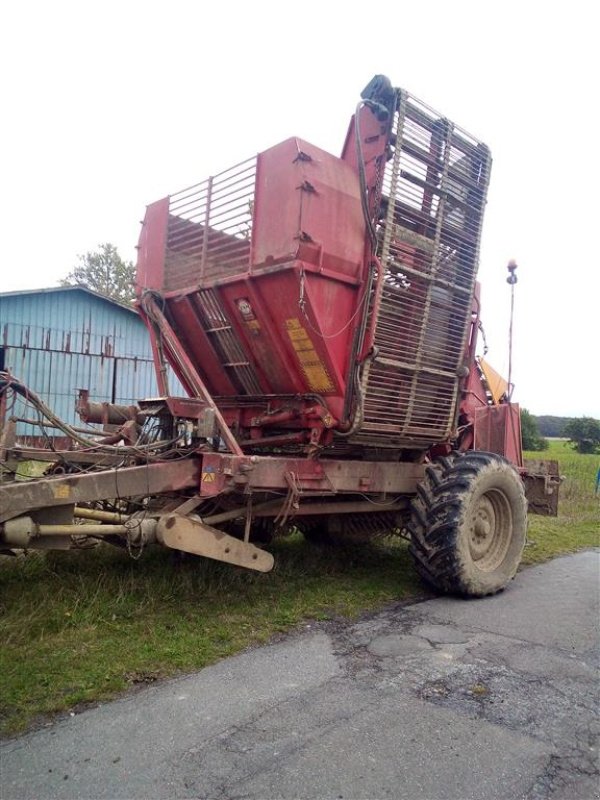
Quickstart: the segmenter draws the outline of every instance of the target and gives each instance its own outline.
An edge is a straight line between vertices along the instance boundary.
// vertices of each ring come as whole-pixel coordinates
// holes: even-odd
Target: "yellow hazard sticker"
[[[334,386],[325,366],[320,358],[308,333],[297,317],[285,320],[286,330],[308,384],[313,391],[322,392],[333,391]]]
[[[69,485],[64,484],[52,486],[54,498],[59,499],[68,499],[71,493]]]
[[[303,367],[308,366],[320,365],[321,363],[317,353],[314,349],[309,350],[305,350],[297,351],[297,356],[300,362]]]
[[[333,390],[333,386],[329,377],[323,365],[320,364],[315,366],[303,366],[303,370],[307,378],[310,387],[315,391],[321,392]]]
[[[295,350],[299,353],[305,351],[310,351],[315,352],[313,344],[311,340],[307,338],[295,339],[292,340],[292,344]]]
[[[213,470],[206,470],[202,472],[202,482],[215,482],[216,478],[215,473]]]
[[[308,341],[311,346],[313,345],[309,338],[306,331],[303,329],[288,329],[288,335],[291,340],[295,343],[300,343]]]

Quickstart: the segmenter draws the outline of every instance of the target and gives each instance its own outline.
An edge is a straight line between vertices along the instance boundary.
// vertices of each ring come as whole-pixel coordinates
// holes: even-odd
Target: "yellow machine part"
[[[508,382],[486,362],[483,358],[479,358],[479,365],[488,388],[492,396],[494,404],[498,405],[502,397],[508,394],[509,387]]]

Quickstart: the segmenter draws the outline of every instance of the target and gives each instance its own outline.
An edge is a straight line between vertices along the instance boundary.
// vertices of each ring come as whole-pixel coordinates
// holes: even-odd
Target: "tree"
[[[573,419],[565,426],[564,434],[569,437],[569,441],[576,450],[581,453],[596,453],[600,448],[600,421],[589,417],[581,417],[583,418]]]
[[[540,433],[543,437],[559,438],[563,437],[565,427],[571,419],[570,417],[566,417],[546,415],[536,415],[535,419],[536,419]]]
[[[523,449],[533,451],[540,451],[548,448],[548,441],[540,435],[537,420],[527,409],[521,409],[520,415],[521,421],[521,429]]]
[[[134,296],[135,267],[131,261],[123,261],[114,245],[108,243],[100,244],[96,251],[91,251],[79,256],[79,264],[60,282],[62,286],[75,285],[82,285],[105,296],[129,305],[133,304]]]

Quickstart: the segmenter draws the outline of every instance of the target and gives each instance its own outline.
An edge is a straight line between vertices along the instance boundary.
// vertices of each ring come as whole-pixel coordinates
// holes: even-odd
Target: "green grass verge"
[[[343,549],[337,554],[310,545],[298,534],[273,543],[276,565],[271,574],[255,574],[204,559],[175,565],[169,551],[154,547],[135,563],[124,552],[107,547],[87,552],[36,554],[0,565],[1,602],[0,635],[3,645],[0,667],[0,721],[5,735],[23,730],[37,715],[64,710],[77,704],[107,698],[133,684],[199,668],[289,629],[302,620],[353,616],[396,599],[424,593],[412,569],[404,542]]]
[[[600,546],[600,495],[595,495],[595,477],[600,464],[600,455],[584,455],[576,453],[566,441],[558,440],[551,440],[549,449],[540,453],[525,453],[525,458],[558,459],[561,475],[564,479],[560,485],[559,516],[554,518],[529,515],[528,543],[525,549],[523,561],[524,565],[540,562],[560,554]]]
[[[296,535],[273,543],[276,567],[269,575],[255,574],[206,560],[189,561],[175,566],[169,550],[150,548],[139,561],[131,561],[126,553],[109,547],[78,553],[33,554],[24,558],[0,560],[0,730],[5,734],[19,733],[41,715],[64,711],[77,705],[109,698],[135,684],[151,682],[165,676],[196,670],[310,619],[351,618],[395,600],[425,593],[413,570],[405,542],[385,540],[368,546],[331,551],[315,548]],[[600,524],[599,499],[594,496],[594,479],[599,457],[577,455],[560,442],[542,457],[559,458],[564,476],[559,519],[532,517],[524,562],[529,565],[562,553],[598,545]]]

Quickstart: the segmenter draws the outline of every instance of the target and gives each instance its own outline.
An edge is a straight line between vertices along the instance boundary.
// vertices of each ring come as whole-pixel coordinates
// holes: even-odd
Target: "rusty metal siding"
[[[131,404],[144,397],[156,396],[157,390],[149,338],[145,326],[135,312],[82,290],[58,288],[54,291],[29,292],[0,295],[0,345],[3,349],[4,365],[42,397],[57,415],[67,422],[77,424],[79,420],[75,413],[75,400],[78,388],[87,388],[94,400]],[[40,434],[39,428],[20,424],[18,434],[24,436],[36,436]],[[171,392],[176,395],[185,395],[184,391],[174,376],[169,375]],[[16,404],[11,414],[24,417],[24,409]]]

